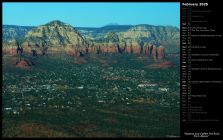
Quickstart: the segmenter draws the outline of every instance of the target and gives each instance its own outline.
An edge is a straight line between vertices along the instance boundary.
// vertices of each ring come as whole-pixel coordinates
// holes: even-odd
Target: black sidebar
[[[222,20],[219,16],[221,12],[220,3],[216,3],[212,1],[202,0],[195,0],[191,1],[183,0],[181,3],[181,137],[191,137],[195,138],[202,137],[221,137],[222,128],[220,126],[220,117],[222,104],[222,100],[220,97],[223,92],[222,79],[222,40],[223,42],[222,33]]]

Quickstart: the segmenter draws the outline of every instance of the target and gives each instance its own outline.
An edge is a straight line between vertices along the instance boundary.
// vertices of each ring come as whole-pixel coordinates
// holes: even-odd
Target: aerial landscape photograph
[[[7,138],[139,138],[157,138],[180,137],[180,3],[176,2],[165,3],[161,2],[119,3],[111,2],[60,3],[53,2],[49,3],[19,2],[2,2],[2,107],[2,137]]]

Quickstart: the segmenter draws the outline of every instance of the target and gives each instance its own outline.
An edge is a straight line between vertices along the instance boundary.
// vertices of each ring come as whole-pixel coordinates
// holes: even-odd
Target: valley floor
[[[18,56],[3,56],[3,79],[2,94],[3,106],[2,110],[3,126],[2,133],[3,137],[178,137],[180,132],[180,112],[179,107],[180,79],[179,58],[167,58],[176,64],[174,67],[164,68],[154,68],[149,65],[155,63],[146,57],[127,55],[90,56],[82,58],[75,58],[60,54],[62,55],[55,55],[41,56],[35,59],[35,64],[28,68],[17,67],[14,63],[18,60]]]

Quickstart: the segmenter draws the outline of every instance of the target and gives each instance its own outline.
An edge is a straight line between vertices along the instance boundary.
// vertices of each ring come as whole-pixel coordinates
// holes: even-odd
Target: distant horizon
[[[103,2],[94,3],[90,2],[84,3],[79,2],[67,3],[56,2],[52,3],[20,2],[12,2],[8,3],[3,1],[3,25],[31,26],[38,26],[43,25],[50,22],[54,20],[58,20],[69,24],[74,27],[87,27],[98,28],[106,26],[110,24],[126,25],[130,25],[135,26],[135,25],[144,24],[158,26],[171,26],[175,27],[180,28],[180,2],[148,2],[130,3],[132,2],[125,3]]]
[[[170,25],[159,25],[145,24],[143,23],[134,25],[130,24],[127,24],[123,25],[125,24],[121,24],[115,23],[117,24],[112,25],[114,24],[107,24],[100,27],[89,27],[83,26],[85,27],[81,26],[76,26],[75,27],[76,29],[76,27],[79,28],[100,28],[108,26],[131,26],[144,25],[159,26],[170,26],[175,27],[179,29],[179,27]],[[44,25],[53,21],[55,21],[57,20],[53,20],[51,21],[50,21],[44,24],[35,26],[23,25],[17,25],[7,24],[3,24],[3,26],[16,26],[31,27],[36,27]],[[70,25],[70,24],[65,22],[63,23],[69,24]],[[63,21],[59,20],[58,21],[64,22]],[[72,26],[73,28],[74,26],[71,25]]]

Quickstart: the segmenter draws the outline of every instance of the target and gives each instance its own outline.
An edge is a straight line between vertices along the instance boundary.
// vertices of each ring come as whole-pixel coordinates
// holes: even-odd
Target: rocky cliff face
[[[169,44],[173,43],[178,45],[179,43],[180,36],[180,32],[178,28],[170,26],[156,26],[144,24],[140,24],[142,25],[134,25],[136,26],[128,25],[119,25],[107,26],[99,28],[76,28],[79,30],[83,37],[84,37],[90,41],[96,43],[107,43],[107,35],[112,32],[116,34],[118,36],[119,40],[123,42],[124,41],[128,44],[132,43],[136,45],[138,45],[140,41],[141,42],[147,43],[148,42],[155,44],[165,43],[169,43]]]
[[[62,46],[70,46],[73,48],[78,48],[77,51],[84,50],[88,47],[88,52],[97,52],[106,53],[104,52],[120,53],[143,54],[155,59],[162,59],[165,57],[165,53],[177,52],[178,53],[180,49],[179,47],[180,39],[180,32],[178,28],[170,26],[156,26],[144,24],[138,25],[112,25],[106,26],[99,28],[90,28],[80,27],[75,28],[70,25],[57,20],[56,20],[43,25],[36,27],[29,27],[31,28],[20,26],[3,26],[3,38],[5,46],[15,45],[15,39],[19,36],[24,38],[23,46],[35,46],[37,43],[39,47],[45,44],[53,48],[56,48]]]
[[[30,43],[37,42],[42,42],[41,40],[48,42],[52,45],[80,44],[84,42],[82,37],[84,37],[86,41],[93,43],[107,43],[109,38],[109,43],[117,42],[117,38],[121,42],[126,42],[129,46],[132,42],[132,44],[137,45],[141,42],[147,43],[147,42],[155,44],[156,43],[166,43],[166,42],[170,43],[175,42],[173,43],[179,42],[180,36],[180,32],[178,28],[170,26],[156,26],[144,24],[132,26],[133,25],[114,25],[106,26],[99,28],[89,28],[79,27],[75,28],[71,26],[60,21],[56,20],[44,25],[36,27],[19,26],[9,25],[3,25],[3,41],[8,41],[19,37],[23,38],[25,36],[27,41],[30,41]],[[116,39],[112,40],[111,39],[114,35]]]
[[[96,30],[95,30],[88,34],[85,32],[83,36],[87,39],[91,38],[90,39],[89,42],[94,42],[94,44],[98,44],[111,46],[117,44],[118,44],[122,47],[127,46],[132,46],[135,50],[135,52],[140,52],[141,47],[143,47],[143,52],[148,50],[144,47],[147,43],[155,45],[159,47],[162,43],[165,48],[166,52],[171,53],[179,53],[180,49],[179,47],[180,43],[180,32],[178,28],[170,26],[157,26],[142,24],[143,25],[129,26],[123,26],[118,30],[110,31],[111,27],[106,29],[105,31],[106,28],[102,30],[97,29],[97,33]],[[97,34],[97,36],[93,37],[92,34]],[[130,51],[130,48],[127,49]],[[164,51],[160,51],[160,53],[162,52]]]
[[[35,27],[29,26],[24,26],[8,25],[3,25],[2,28],[2,35],[3,35],[2,37],[3,41],[7,41],[11,40],[11,41],[16,39],[17,38],[24,38],[26,33]]]
[[[24,44],[33,46],[33,45],[37,44],[41,46],[41,45],[46,43],[47,45],[52,46],[62,46],[67,45],[80,46],[84,45],[84,40],[83,38],[77,30],[68,24],[56,20],[41,26],[35,28],[28,32],[25,37],[25,41]]]
[[[179,40],[180,36],[180,33],[178,28],[169,26],[161,26],[143,25],[137,25],[131,28],[127,31],[126,32],[122,32],[119,34],[122,39],[127,41],[127,42],[131,41],[138,42],[146,42],[159,43],[171,41]]]

